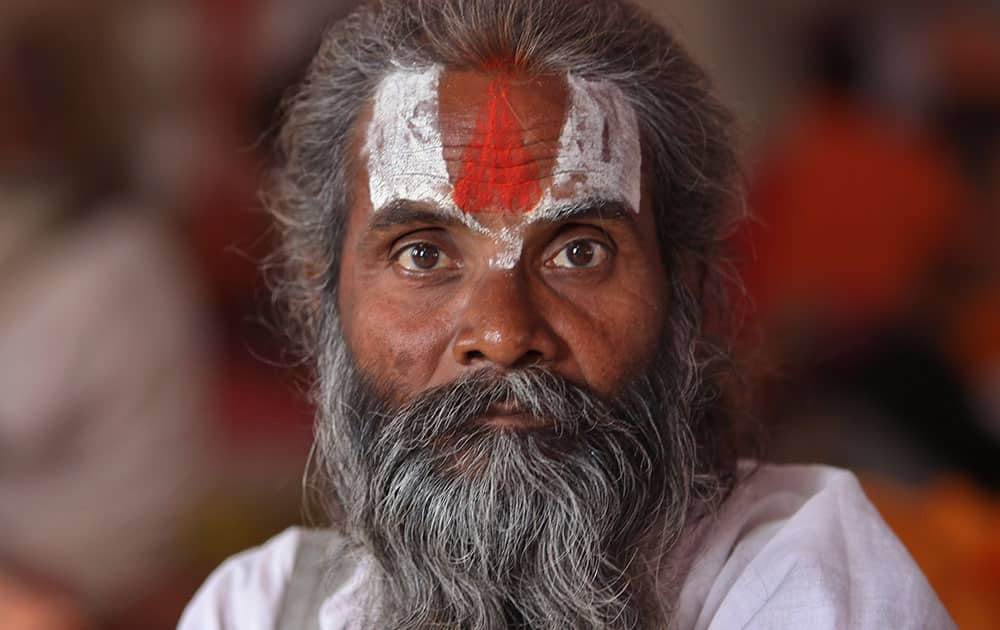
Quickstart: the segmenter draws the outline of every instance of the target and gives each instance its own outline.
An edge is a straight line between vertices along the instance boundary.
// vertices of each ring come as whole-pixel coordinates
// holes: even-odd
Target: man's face
[[[666,321],[666,283],[649,199],[640,193],[640,147],[634,112],[615,88],[570,77],[527,77],[499,69],[483,73],[431,69],[418,73],[401,71],[387,77],[358,127],[354,194],[340,272],[339,310],[345,336],[359,368],[399,404],[483,367],[503,371],[540,363],[560,376],[603,395],[610,395],[650,359]],[[486,423],[512,427],[534,421],[498,407]]]
[[[692,359],[698,335],[680,310],[671,313],[651,205],[640,186],[642,166],[636,115],[617,88],[572,77],[525,77],[498,66],[486,72],[398,71],[384,78],[356,129],[353,199],[340,267],[339,317],[328,320],[320,366],[322,418],[317,424],[317,456],[334,496],[337,523],[376,558],[381,575],[375,627],[528,627],[537,619],[553,627],[596,628],[639,627],[640,618],[654,626],[658,554],[678,539],[693,503],[697,454],[692,431],[696,403],[704,398],[699,364]],[[651,564],[635,561],[649,552]]]

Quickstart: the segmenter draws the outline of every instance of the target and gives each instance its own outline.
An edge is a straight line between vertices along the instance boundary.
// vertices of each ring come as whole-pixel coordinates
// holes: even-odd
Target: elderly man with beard
[[[737,462],[722,384],[728,365],[719,344],[709,342],[706,322],[720,303],[715,287],[727,208],[738,207],[727,114],[708,92],[705,77],[662,27],[620,0],[387,0],[365,4],[328,33],[303,85],[288,103],[272,203],[284,232],[287,298],[300,341],[317,368],[315,449],[309,483],[323,498],[332,522],[326,530],[291,530],[227,562],[210,578],[180,620],[182,629],[486,628],[938,628],[952,625],[927,582],[846,472],[816,467],[777,467]]]

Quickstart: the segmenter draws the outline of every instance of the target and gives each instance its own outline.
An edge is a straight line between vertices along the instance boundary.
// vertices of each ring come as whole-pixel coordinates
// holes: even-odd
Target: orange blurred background
[[[6,0],[0,14],[0,384],[0,628],[173,628],[185,601],[220,560],[302,520],[300,478],[310,439],[311,412],[302,393],[309,376],[285,351],[260,267],[275,238],[259,198],[282,94],[300,77],[326,23],[349,10],[349,0],[275,0]],[[735,265],[747,287],[738,298],[740,356],[757,390],[748,414],[763,426],[764,455],[776,461],[822,461],[856,470],[885,517],[913,554],[962,628],[992,628],[1000,624],[1000,114],[1000,12],[985,2],[834,2],[830,0],[762,0],[754,3],[645,0],[644,4],[675,27],[739,117],[748,201],[754,219],[732,236]]]

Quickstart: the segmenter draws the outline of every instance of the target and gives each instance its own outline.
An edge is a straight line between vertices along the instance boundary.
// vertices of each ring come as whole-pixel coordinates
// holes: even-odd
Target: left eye
[[[577,240],[568,244],[561,249],[556,256],[551,259],[551,266],[574,269],[593,267],[600,265],[608,259],[608,248],[597,241],[589,240]]]
[[[430,271],[451,266],[451,258],[439,248],[429,243],[422,242],[407,245],[395,254],[394,259],[400,266],[409,271]]]

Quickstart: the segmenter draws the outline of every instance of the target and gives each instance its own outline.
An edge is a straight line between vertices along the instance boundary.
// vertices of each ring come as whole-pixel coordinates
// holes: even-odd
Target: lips
[[[535,430],[549,427],[551,422],[537,417],[527,412],[524,407],[515,402],[505,402],[492,405],[485,414],[476,419],[477,424],[505,430]]]

